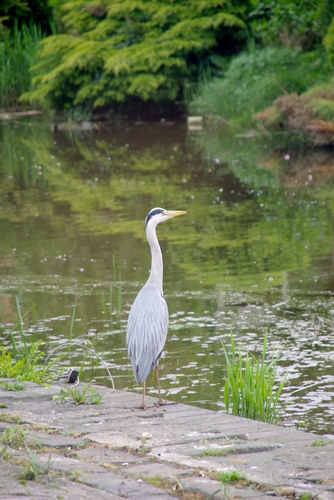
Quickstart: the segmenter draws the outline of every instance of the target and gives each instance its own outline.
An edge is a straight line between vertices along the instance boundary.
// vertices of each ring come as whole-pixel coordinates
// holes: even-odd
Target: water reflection
[[[1,283],[0,293],[2,336],[8,344],[6,334],[16,321],[15,296],[19,297],[27,335],[46,340],[46,347],[67,341],[74,312],[73,338],[87,338],[108,363],[115,378],[116,387],[136,390],[125,348],[125,330],[128,311],[139,288],[146,280],[150,262],[149,250],[144,234],[143,221],[149,209],[155,206],[189,211],[181,226],[172,221],[158,228],[165,264],[164,287],[171,315],[170,327],[161,373],[164,395],[172,399],[216,409],[222,409],[222,390],[225,376],[221,340],[227,343],[232,328],[242,349],[260,354],[264,335],[268,331],[270,352],[282,352],[279,375],[288,372],[288,385],[283,398],[284,424],[301,426],[332,434],[333,404],[333,258],[334,162],[331,153],[288,151],[284,154],[273,152],[266,143],[231,137],[226,131],[188,134],[183,124],[164,125],[148,124],[112,124],[95,131],[70,130],[54,133],[47,124],[35,120],[1,125],[0,190],[0,261]],[[108,379],[102,367],[91,371],[91,360],[85,359],[85,378],[108,384]],[[73,349],[67,364],[80,365],[85,356],[81,349]],[[113,287],[121,283],[122,311],[117,310]],[[154,382],[150,379],[147,384],[154,393]]]

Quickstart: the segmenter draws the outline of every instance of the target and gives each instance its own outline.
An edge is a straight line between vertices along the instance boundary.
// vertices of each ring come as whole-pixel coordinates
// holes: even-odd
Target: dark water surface
[[[30,121],[0,123],[0,306],[3,344],[10,344],[8,334],[12,329],[18,336],[16,297],[23,317],[25,335],[45,341],[44,348],[47,353],[68,340],[86,339],[108,364],[117,389],[142,390],[134,382],[125,347],[126,322],[130,306],[141,285],[146,281],[150,265],[149,248],[145,238],[143,220],[153,206],[189,211],[187,216],[161,224],[157,230],[164,257],[164,289],[170,312],[170,328],[161,367],[163,397],[216,410],[222,410],[225,371],[221,340],[228,344],[231,330],[239,347],[260,356],[264,336],[267,332],[270,356],[280,354],[279,377],[287,373],[287,383],[282,399],[283,423],[333,435],[334,397],[334,240],[333,236],[334,206],[334,157],[332,152],[300,152],[289,150],[276,154],[265,144],[254,139],[229,137],[228,131],[189,132],[184,124],[112,124],[96,130],[67,130],[54,133],[48,123]],[[92,367],[92,360],[82,346],[74,345],[61,362],[65,366],[80,366],[84,360],[83,380],[111,385],[104,366]],[[156,394],[154,379],[148,378],[149,393]]]

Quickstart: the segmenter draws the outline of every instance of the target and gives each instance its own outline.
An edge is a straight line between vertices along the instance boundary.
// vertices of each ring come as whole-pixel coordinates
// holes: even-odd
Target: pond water
[[[334,157],[332,152],[320,151],[299,152],[291,150],[275,153],[263,139],[231,136],[227,130],[189,131],[183,123],[114,123],[87,130],[73,128],[54,132],[48,123],[31,119],[0,123],[0,317],[2,344],[10,346],[9,331],[19,336],[17,301],[23,318],[23,330],[26,337],[44,340],[43,348],[47,354],[72,339],[71,351],[63,350],[64,357],[60,362],[64,367],[84,365],[82,380],[111,385],[104,365],[95,366],[79,342],[86,341],[107,362],[117,389],[142,390],[134,381],[125,346],[125,335],[128,312],[138,290],[148,277],[150,254],[144,231],[144,217],[154,206],[187,211],[187,215],[161,224],[157,231],[164,257],[164,290],[170,313],[170,327],[160,371],[163,398],[223,411],[223,388],[226,374],[221,340],[229,345],[231,331],[240,350],[260,355],[266,333],[270,356],[281,353],[277,384],[286,373],[287,381],[281,400],[282,424],[333,435],[334,397],[334,237]],[[155,380],[148,377],[148,392],[156,395]]]

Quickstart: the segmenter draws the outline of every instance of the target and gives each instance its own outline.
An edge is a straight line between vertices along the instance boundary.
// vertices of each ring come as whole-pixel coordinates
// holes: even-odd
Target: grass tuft
[[[232,470],[230,471],[221,471],[219,474],[219,480],[224,483],[235,482],[241,480],[245,480],[245,476],[244,472],[237,470]]]
[[[230,355],[222,342],[224,352],[227,370],[227,375],[224,390],[224,401],[227,413],[230,409],[233,415],[244,417],[276,424],[279,420],[278,401],[285,383],[285,376],[281,381],[275,390],[275,384],[277,376],[277,369],[278,357],[270,359],[271,361],[266,361],[267,353],[267,335],[265,336],[263,345],[262,356],[260,360],[247,351],[244,360],[240,351],[236,349],[232,332],[231,335],[231,350]]]
[[[102,400],[102,395],[94,388],[88,385],[80,390],[76,388],[70,388],[61,390],[59,395],[52,398],[59,403],[65,403],[69,402],[75,404],[100,404]]]
[[[317,447],[318,446],[325,446],[333,443],[333,440],[323,441],[325,440],[317,440],[313,442],[312,445],[313,446]]]
[[[22,315],[20,305],[16,296],[16,304],[18,319],[8,334],[11,344],[11,350],[7,350],[4,346],[0,346],[0,378],[11,379],[16,379],[19,381],[31,381],[40,384],[48,384],[56,376],[52,370],[53,365],[58,361],[58,359],[42,364],[41,359],[45,354],[39,349],[43,343],[41,340],[28,342],[24,329],[24,319]],[[14,382],[11,390],[18,390],[18,384]],[[9,390],[9,385],[6,386],[7,390]]]

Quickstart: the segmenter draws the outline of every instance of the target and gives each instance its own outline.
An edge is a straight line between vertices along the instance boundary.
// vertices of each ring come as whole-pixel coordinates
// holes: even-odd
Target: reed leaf
[[[30,67],[37,62],[37,45],[45,36],[39,27],[33,24],[29,26],[22,24],[20,30],[16,24],[12,32],[4,32],[0,41],[0,108],[9,108],[17,105],[19,96],[31,88],[31,75],[29,71]]]
[[[279,405],[278,401],[284,386],[286,378],[284,377],[276,388],[277,370],[279,356],[267,361],[267,334],[264,339],[261,358],[257,359],[254,355],[249,352],[243,357],[239,349],[236,348],[232,332],[230,353],[222,341],[222,345],[225,358],[227,374],[224,390],[224,402],[227,413],[231,408],[232,415],[235,415],[271,423],[277,423],[279,419]]]

